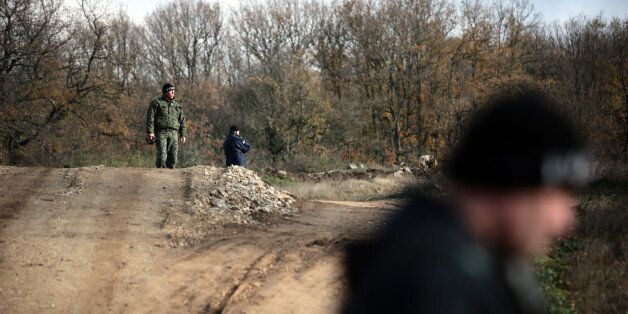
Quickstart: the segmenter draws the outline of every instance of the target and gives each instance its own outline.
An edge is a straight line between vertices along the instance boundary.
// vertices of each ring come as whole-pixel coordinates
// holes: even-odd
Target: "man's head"
[[[229,130],[230,134],[240,135],[238,134],[240,134],[240,130],[238,126],[234,125],[232,125]]]
[[[494,96],[486,107],[475,116],[448,165],[447,173],[454,187],[454,195],[472,232],[484,243],[507,254],[516,255],[529,255],[538,252],[549,242],[564,234],[573,224],[572,194],[574,189],[585,182],[588,177],[588,164],[584,149],[572,126],[551,109],[553,101],[538,90],[529,88],[520,88],[515,91]]]
[[[162,86],[162,93],[166,99],[171,100],[173,100],[175,96],[175,86],[169,83],[167,83]]]

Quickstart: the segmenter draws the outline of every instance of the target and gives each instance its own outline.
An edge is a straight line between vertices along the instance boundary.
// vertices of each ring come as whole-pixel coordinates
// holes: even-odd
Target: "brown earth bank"
[[[331,202],[311,201],[294,203],[294,209],[279,213],[250,213],[232,216],[228,209],[203,221],[213,207],[201,208],[198,201],[192,199],[201,192],[203,176],[209,173],[204,169],[185,169],[173,170],[93,167],[65,169],[0,167],[0,313],[48,313],[153,312],[265,313],[272,312],[328,313],[337,311],[342,300],[345,283],[342,266],[343,245],[352,240],[363,237],[382,226],[384,220],[399,207],[399,202]],[[220,224],[221,216],[235,218]],[[289,204],[270,200],[279,206]]]

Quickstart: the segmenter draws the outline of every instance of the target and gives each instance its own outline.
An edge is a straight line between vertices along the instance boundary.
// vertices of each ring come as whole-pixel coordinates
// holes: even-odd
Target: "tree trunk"
[[[403,153],[401,139],[401,127],[399,122],[397,118],[394,122],[393,135],[393,142],[395,154],[395,160],[397,164],[400,164]]]
[[[625,118],[624,125],[625,131],[623,153],[623,157],[625,162],[628,162],[628,92],[624,85],[624,102]]]

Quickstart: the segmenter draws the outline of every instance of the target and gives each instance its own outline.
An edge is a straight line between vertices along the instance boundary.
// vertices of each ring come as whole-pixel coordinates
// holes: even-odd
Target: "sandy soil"
[[[382,221],[398,208],[396,203],[377,203],[307,202],[301,203],[299,212],[293,215],[276,217],[256,226],[236,226],[216,228],[205,240],[192,246],[172,247],[168,233],[161,227],[167,212],[186,198],[186,183],[182,170],[172,170],[94,167],[70,169],[0,167],[0,313],[103,313],[151,312],[162,313],[185,312],[222,313],[325,313],[336,312],[342,299],[345,282],[342,269],[343,245],[354,239],[362,237],[382,226]]]

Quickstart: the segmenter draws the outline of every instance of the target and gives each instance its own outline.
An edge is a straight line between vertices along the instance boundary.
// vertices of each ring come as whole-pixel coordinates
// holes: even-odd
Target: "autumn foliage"
[[[18,165],[68,165],[98,164],[152,166],[153,148],[143,143],[145,111],[151,99],[159,96],[162,83],[173,82],[189,121],[189,141],[180,149],[183,165],[222,164],[221,142],[230,124],[239,124],[246,139],[253,143],[252,167],[285,167],[301,170],[314,170],[347,161],[382,163],[412,163],[425,153],[443,158],[457,140],[468,116],[479,108],[489,93],[518,81],[536,85],[556,97],[562,111],[579,126],[599,161],[620,162],[628,159],[628,18],[608,20],[598,17],[575,17],[563,24],[545,23],[527,0],[487,3],[483,1],[408,0],[280,1],[250,2],[228,11],[213,2],[185,0],[169,2],[157,8],[140,24],[133,22],[125,12],[115,12],[98,1],[83,1],[78,8],[69,8],[54,0],[1,0],[0,5],[0,163]]]

